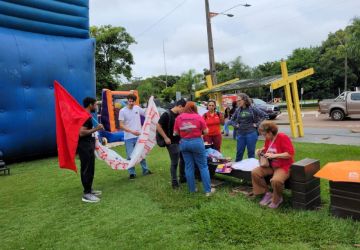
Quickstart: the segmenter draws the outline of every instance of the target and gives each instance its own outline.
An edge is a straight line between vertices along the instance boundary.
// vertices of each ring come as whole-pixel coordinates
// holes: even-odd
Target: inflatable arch
[[[31,157],[52,154],[56,153],[55,118],[53,81],[58,80],[80,104],[85,96],[95,97],[95,62],[94,58],[95,40],[89,38],[89,21],[88,0],[38,0],[34,1],[22,0],[1,0],[0,6],[0,149],[3,153],[5,160],[16,160]]]
[[[100,136],[107,138],[107,142],[115,142],[124,140],[124,135],[123,131],[120,131],[120,126],[118,118],[120,110],[127,105],[127,96],[130,94],[134,94],[137,98],[136,105],[140,105],[138,92],[137,90],[123,91],[113,91],[106,89],[102,89],[102,103],[100,119],[99,119],[104,126],[104,131],[99,132]]]

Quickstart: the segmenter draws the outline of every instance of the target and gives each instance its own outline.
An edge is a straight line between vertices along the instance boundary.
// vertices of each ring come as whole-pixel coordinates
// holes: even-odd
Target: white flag
[[[131,160],[130,161],[122,157],[114,151],[102,145],[99,141],[97,131],[95,134],[96,141],[95,146],[95,153],[96,157],[100,159],[105,161],[112,169],[117,170],[125,170],[134,166],[146,157],[146,156],[156,144],[156,126],[160,117],[156,106],[153,100],[153,97],[150,97],[145,115],[145,121],[140,135],[133,151],[131,155]]]
[[[146,156],[152,149],[156,144],[156,126],[160,117],[159,113],[155,104],[153,96],[151,96],[148,102],[148,106],[146,111],[145,118],[141,133],[133,151],[130,158],[129,168],[134,166],[146,157]]]
[[[95,154],[97,158],[105,161],[112,169],[117,170],[125,170],[129,168],[129,161],[120,156],[119,154],[105,146],[102,145],[99,141],[98,136],[98,132],[96,132],[95,135],[96,140],[95,145]]]

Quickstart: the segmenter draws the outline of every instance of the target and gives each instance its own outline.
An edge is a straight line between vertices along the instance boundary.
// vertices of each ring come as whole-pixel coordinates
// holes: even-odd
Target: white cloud
[[[354,0],[341,1],[335,0],[280,0],[276,1],[262,0],[249,0],[251,8],[237,7],[230,11],[235,17],[218,16],[211,19],[216,61],[230,61],[238,56],[242,57],[244,62],[251,66],[255,66],[261,63],[286,58],[295,48],[320,45],[326,38],[329,32],[333,32],[348,25],[351,19],[357,15],[360,8],[360,0]],[[171,11],[176,6],[183,2],[182,0],[131,0],[90,0],[90,21],[91,25],[98,25],[111,24],[125,27],[130,34],[134,36],[138,43],[131,48],[136,64],[133,68],[133,75],[145,77],[153,75],[164,74],[163,40],[165,44],[167,70],[169,74],[179,74],[193,68],[200,72],[209,65],[207,43],[204,4],[204,0],[188,0],[169,16],[152,27],[157,21]],[[220,12],[240,3],[240,0],[210,0],[210,10]]]

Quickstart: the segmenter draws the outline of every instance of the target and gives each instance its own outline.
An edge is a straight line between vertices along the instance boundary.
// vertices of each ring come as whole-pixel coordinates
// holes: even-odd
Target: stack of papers
[[[232,164],[232,168],[238,170],[247,171],[251,171],[257,167],[261,166],[260,165],[258,160],[254,158],[248,158],[250,159],[245,159],[241,161],[237,162],[235,162]]]

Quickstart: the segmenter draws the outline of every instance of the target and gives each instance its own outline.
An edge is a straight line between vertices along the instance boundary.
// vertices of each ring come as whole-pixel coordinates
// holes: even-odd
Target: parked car
[[[334,99],[325,99],[319,102],[319,112],[323,114],[329,114],[330,117],[335,121],[340,121],[344,119],[346,117],[352,115],[360,115],[360,91],[348,91],[344,92]]]
[[[268,114],[270,120],[272,120],[276,119],[277,116],[281,113],[280,108],[278,105],[269,104],[262,100],[257,98],[252,98],[254,106],[262,110]]]

